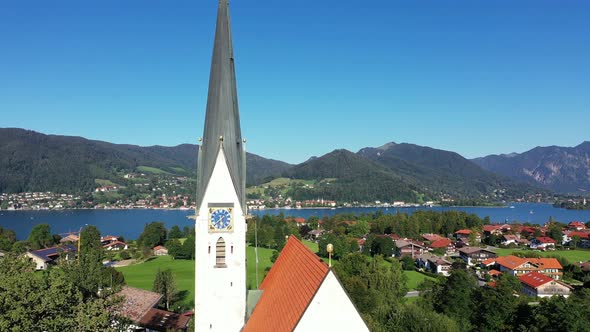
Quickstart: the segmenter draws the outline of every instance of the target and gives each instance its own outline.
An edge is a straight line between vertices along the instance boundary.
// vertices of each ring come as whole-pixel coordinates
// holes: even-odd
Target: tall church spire
[[[245,155],[240,126],[237,93],[229,14],[229,5],[228,0],[219,0],[216,28],[210,76],[203,141],[199,153],[198,179],[197,190],[197,209],[201,205],[219,153],[224,153],[227,164],[236,193],[242,206],[242,210],[246,212],[245,199]]]

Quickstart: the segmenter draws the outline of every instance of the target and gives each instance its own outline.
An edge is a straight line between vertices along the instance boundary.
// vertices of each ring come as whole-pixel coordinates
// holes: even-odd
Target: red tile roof
[[[163,246],[159,245],[155,247],[154,246],[153,250],[165,250],[167,249]]]
[[[460,234],[467,235],[471,234],[472,231],[468,229],[463,229],[456,231],[455,234]]]
[[[509,256],[505,256],[497,257],[496,259],[496,263],[509,269],[512,270],[524,264],[529,260],[525,258],[521,258],[516,256],[510,255]]]
[[[329,271],[328,266],[295,237],[291,235],[275,263],[259,288],[264,291],[242,332],[254,331],[259,332],[272,332],[293,331]]]
[[[568,224],[569,227],[574,227],[578,228],[578,227],[582,228],[586,228],[585,224],[583,222],[577,221],[573,221]]]
[[[291,217],[284,220],[287,222],[294,222],[300,224],[306,223],[306,219],[301,217],[297,217],[295,218]]]
[[[421,236],[428,241],[434,242],[435,241],[442,239],[443,237],[437,234],[429,233],[425,234],[422,234]]]
[[[501,225],[484,225],[483,227],[483,231],[487,232],[491,232],[493,231],[502,229],[503,226]]]
[[[549,237],[537,237],[536,240],[542,243],[550,243],[555,244],[556,242],[555,240]]]
[[[502,274],[503,273],[497,270],[491,270],[487,273],[492,276],[498,276]]]
[[[583,239],[589,239],[590,237],[590,233],[586,232],[579,231],[575,231],[573,232],[569,232],[568,236],[572,237],[573,238],[574,236],[578,236]]]
[[[559,261],[555,258],[529,258],[528,261],[533,264],[539,266],[540,268],[547,269],[563,269],[563,268]]]
[[[552,278],[540,273],[536,272],[531,272],[526,274],[519,277],[519,280],[523,283],[533,288],[537,288],[549,282],[554,281]]]
[[[484,260],[483,259],[482,264],[485,266],[492,265],[490,264],[495,264],[496,262],[496,258],[489,258]]]
[[[124,246],[128,245],[125,242],[119,241],[118,240],[104,245],[103,244],[103,248],[108,248],[108,247],[120,244]]]
[[[430,247],[433,248],[445,248],[450,244],[453,242],[450,239],[446,238],[442,238],[431,243]]]

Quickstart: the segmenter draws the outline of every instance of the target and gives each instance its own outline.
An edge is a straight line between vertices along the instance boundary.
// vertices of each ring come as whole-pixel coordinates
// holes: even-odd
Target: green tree
[[[104,255],[100,240],[100,231],[93,225],[84,227],[80,234],[80,251],[76,262],[63,262],[62,266],[71,280],[81,291],[85,298],[96,296],[101,288],[105,286],[110,286],[110,280],[104,280],[104,267],[102,263]]]
[[[466,270],[458,268],[459,269],[452,269],[450,274],[444,283],[433,289],[434,298],[432,302],[434,307],[437,311],[445,314],[459,323],[463,330],[467,331],[471,329],[470,324],[471,317],[473,316],[474,310],[472,298],[477,286],[476,278]]]
[[[556,241],[558,245],[562,243],[563,235],[561,227],[556,223],[552,223],[549,227],[547,232],[548,236]]]
[[[119,301],[94,298],[84,299],[83,295],[65,274],[63,270],[57,268],[38,274],[34,272],[34,264],[25,258],[9,254],[5,258],[0,260],[0,331],[103,331],[112,332],[126,329],[126,324],[116,314]]]
[[[172,226],[169,232],[168,238],[171,239],[175,239],[182,238],[183,236],[183,234],[178,225],[173,225],[175,226]]]
[[[415,265],[414,260],[411,256],[407,255],[405,255],[400,259],[402,266],[404,270],[410,271],[415,269]]]
[[[34,226],[29,235],[27,241],[31,244],[31,249],[35,250],[47,247],[53,244],[53,238],[51,234],[49,224],[39,224]]]
[[[318,242],[319,256],[324,257],[328,257],[327,247],[328,243],[333,245],[333,250],[332,259],[338,259],[343,256],[350,252],[350,246],[347,242],[345,237],[339,237],[333,234],[329,233],[330,234],[325,234],[320,237]]]
[[[166,309],[166,310],[170,310],[171,305],[177,298],[178,293],[175,280],[171,270],[170,269],[162,270],[158,269],[155,278],[153,285],[153,291],[162,294],[162,300]]]
[[[152,222],[145,225],[144,230],[140,235],[137,241],[138,246],[145,248],[152,248],[158,245],[163,245],[166,239],[167,234],[167,230],[162,222]]]
[[[370,225],[367,221],[361,220],[359,220],[349,228],[349,235],[353,237],[358,238],[362,237],[368,233],[369,233],[370,229]]]
[[[418,331],[438,332],[459,331],[459,327],[455,321],[444,315],[435,312],[430,309],[420,307],[414,304],[406,304],[390,312],[384,327],[384,330],[393,332]]]
[[[168,241],[167,240],[166,247],[168,250],[168,254],[174,258],[175,259],[185,259],[186,257],[184,256],[183,247],[179,240],[175,239],[172,239]]]
[[[185,241],[182,246],[182,252],[185,259],[195,259],[195,237],[193,236],[189,236]]]

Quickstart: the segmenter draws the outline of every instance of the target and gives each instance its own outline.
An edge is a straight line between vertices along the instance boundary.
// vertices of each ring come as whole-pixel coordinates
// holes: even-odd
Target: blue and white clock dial
[[[215,209],[211,214],[211,225],[217,229],[219,230],[223,230],[228,229],[231,223],[231,213],[226,209]]]

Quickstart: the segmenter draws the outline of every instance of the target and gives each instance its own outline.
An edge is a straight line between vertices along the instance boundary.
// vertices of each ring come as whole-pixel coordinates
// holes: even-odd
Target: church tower
[[[196,231],[195,322],[196,331],[240,331],[244,325],[246,308],[246,248],[245,244],[246,226],[245,218],[247,211],[245,200],[245,152],[244,141],[241,135],[230,25],[228,0],[219,0],[218,11],[210,77],[203,141],[199,149],[197,179]]]

